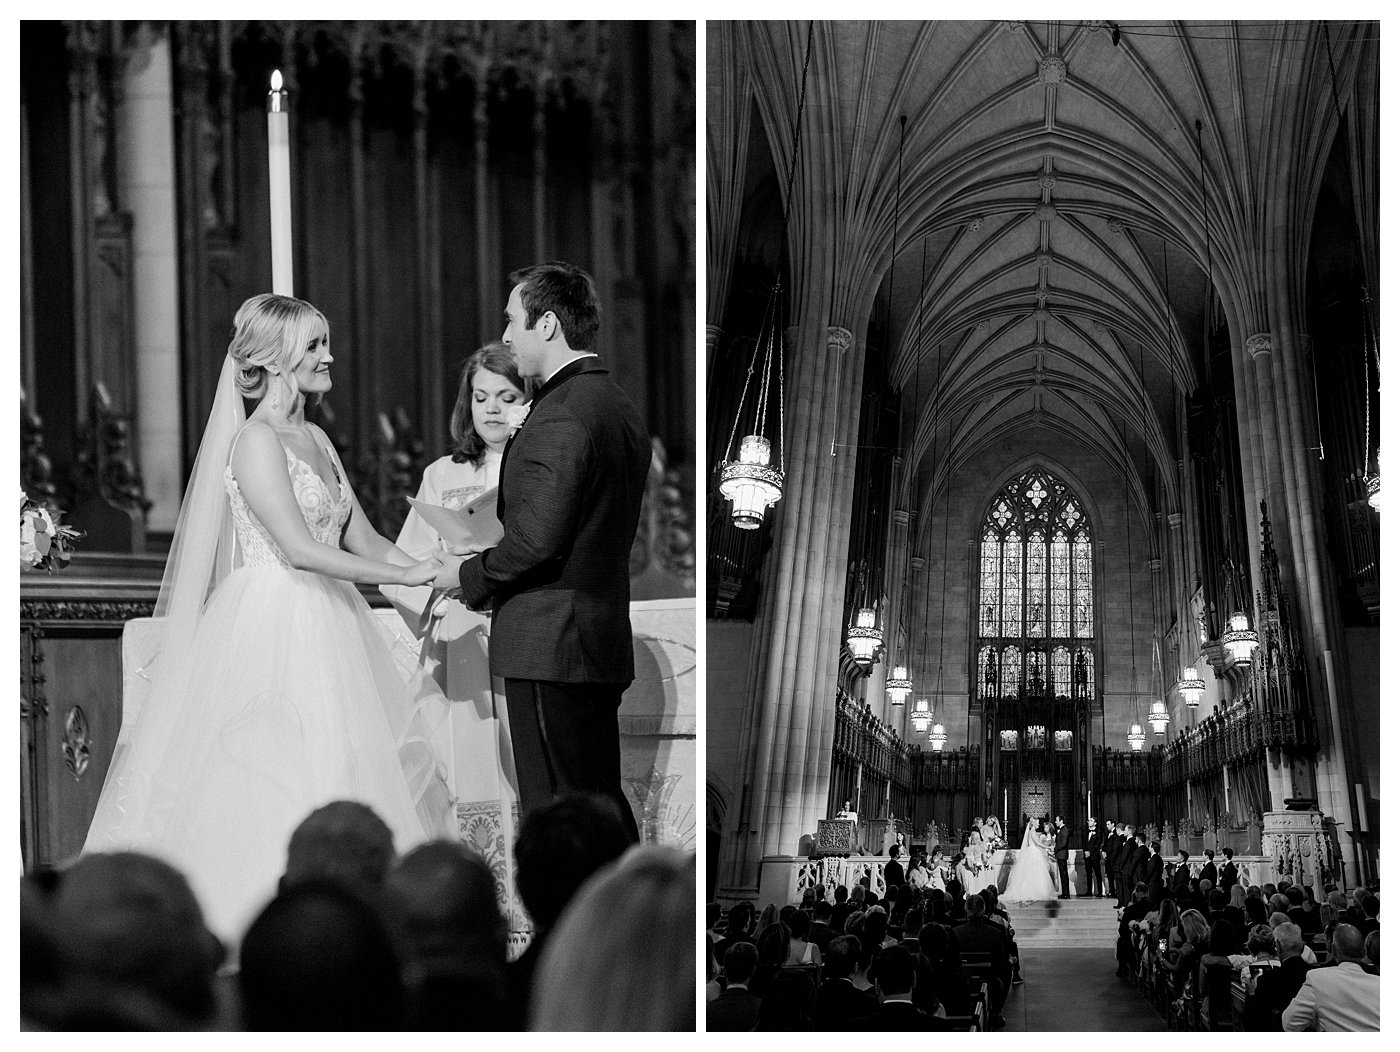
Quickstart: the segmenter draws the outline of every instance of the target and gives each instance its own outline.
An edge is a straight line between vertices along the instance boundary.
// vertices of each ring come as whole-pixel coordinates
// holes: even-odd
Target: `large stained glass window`
[[[1094,659],[1093,538],[1083,505],[1066,485],[1044,469],[1034,469],[1005,484],[992,500],[982,527],[979,560],[978,635],[979,697],[1010,696],[1038,687],[1055,696],[1081,696],[1093,691]]]

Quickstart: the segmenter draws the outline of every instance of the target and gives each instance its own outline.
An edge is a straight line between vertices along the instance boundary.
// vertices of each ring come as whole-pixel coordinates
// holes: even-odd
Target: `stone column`
[[[146,525],[153,530],[174,530],[184,485],[181,457],[182,401],[179,347],[179,290],[176,221],[177,201],[171,56],[169,34],[146,23],[121,69],[121,104],[118,111],[118,163],[131,216],[133,331],[137,379],[137,443],[146,496],[153,502]]]
[[[756,625],[756,643],[745,711],[750,715],[740,743],[742,797],[728,825],[720,871],[721,897],[751,896],[757,891],[762,860],[768,856],[792,856],[826,813],[835,722],[835,694],[860,406],[863,348],[846,328],[821,324],[826,304],[807,306],[789,338],[791,368],[785,437],[787,476],[784,497],[775,510],[773,548],[764,571],[763,599]]]
[[[1294,483],[1307,487],[1311,477],[1295,478],[1293,458],[1296,444],[1306,444],[1300,429],[1287,429],[1288,422],[1297,415],[1289,410],[1286,384],[1275,385],[1275,372],[1289,363],[1274,361],[1272,334],[1260,332],[1246,341],[1256,371],[1262,456],[1267,469],[1271,519],[1277,524],[1273,531],[1281,568],[1286,568],[1293,612],[1302,622],[1296,626],[1307,660],[1317,659],[1309,671],[1313,695],[1325,696],[1325,711],[1313,711],[1323,738],[1315,769],[1319,808],[1343,823],[1338,829],[1341,850],[1360,872],[1363,867],[1359,852],[1349,833],[1357,822],[1347,774],[1346,739],[1334,671],[1326,614],[1327,598],[1318,594],[1316,573],[1306,572],[1305,561],[1317,569],[1318,559],[1315,545],[1309,545],[1307,535],[1299,544],[1293,541],[1301,529],[1312,530],[1312,501],[1303,502]],[[1271,756],[1269,763],[1270,788],[1276,808],[1291,792],[1291,764]],[[1256,572],[1256,589],[1262,584]]]

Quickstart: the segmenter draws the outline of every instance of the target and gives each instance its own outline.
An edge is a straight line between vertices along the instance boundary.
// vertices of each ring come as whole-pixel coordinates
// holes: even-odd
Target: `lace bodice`
[[[342,480],[340,500],[334,500],[328,486],[310,466],[284,447],[293,489],[309,533],[320,543],[338,547],[340,536],[351,512],[351,500]],[[243,567],[290,566],[290,562],[265,528],[252,512],[239,488],[231,467],[227,467],[224,478]]]

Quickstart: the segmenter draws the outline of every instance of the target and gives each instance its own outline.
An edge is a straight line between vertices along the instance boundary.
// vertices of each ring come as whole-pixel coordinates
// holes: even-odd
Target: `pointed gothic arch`
[[[1087,799],[1089,784],[1089,717],[1100,706],[1095,671],[1099,663],[1095,589],[1094,524],[1077,490],[1040,462],[1018,467],[992,494],[978,523],[976,572],[976,672],[969,701],[983,710],[986,805],[1014,830],[1025,816],[1064,811],[1078,817]]]

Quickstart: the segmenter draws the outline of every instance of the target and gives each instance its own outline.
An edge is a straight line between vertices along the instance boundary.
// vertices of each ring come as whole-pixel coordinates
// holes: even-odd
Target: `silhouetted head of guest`
[[[806,1018],[806,1008],[813,994],[813,980],[805,971],[796,969],[783,969],[778,972],[767,985],[760,1007],[755,1030],[762,1032],[798,1032],[809,1028]]]
[[[758,950],[752,943],[740,942],[731,945],[725,952],[723,966],[724,973],[729,985],[746,984],[751,980],[758,963]],[[858,941],[848,936],[842,936],[841,939],[849,939],[859,945]],[[838,941],[834,939],[833,944]]]
[[[592,874],[622,856],[632,844],[614,803],[605,797],[586,794],[571,794],[531,811],[523,822],[515,847],[518,892],[533,921],[537,938],[552,928],[576,892]]]
[[[849,889],[843,884],[837,886],[833,893],[833,901],[837,904],[845,903],[849,897]]]
[[[1348,962],[1360,964],[1366,962],[1365,938],[1358,928],[1350,924],[1339,923],[1333,933],[1331,943],[1333,953],[1339,962]]]
[[[747,901],[739,901],[728,911],[727,934],[732,937],[743,937],[747,935],[754,916],[753,905]]]
[[[931,963],[938,964],[959,964],[958,956],[953,950],[953,944],[949,930],[945,925],[934,923],[927,923],[918,931],[918,939],[920,950]]]
[[[674,848],[652,845],[632,847],[620,860],[603,868],[585,883],[561,916],[540,958],[531,999],[531,1029],[546,1031],[695,1031],[695,960],[692,937],[695,931],[695,857]]]
[[[1366,935],[1364,944],[1366,957],[1377,970],[1380,966],[1380,932],[1378,928]]]
[[[53,898],[53,923],[63,942],[76,987],[88,986],[130,991],[136,1000],[145,999],[192,1029],[212,1019],[216,1009],[214,979],[227,951],[204,923],[202,911],[185,877],[163,861],[134,852],[85,855],[65,872]]]
[[[776,920],[759,933],[759,964],[773,965],[779,969],[787,963],[787,959],[792,950],[792,929],[779,920]]]
[[[879,987],[882,997],[887,998],[907,995],[912,992],[915,980],[914,960],[908,949],[899,944],[881,949],[873,962],[870,978]]]
[[[380,817],[368,806],[355,801],[336,801],[314,810],[294,831],[289,842],[287,867],[279,883],[279,890],[286,891],[306,882],[329,882],[338,884],[372,901],[377,898],[394,856],[392,833]]]
[[[706,926],[707,930],[711,930],[716,926],[722,915],[722,908],[717,901],[709,901],[706,905]]]
[[[1213,888],[1208,895],[1208,908],[1213,912],[1224,909],[1228,902],[1228,897],[1220,888]]]
[[[827,978],[849,978],[855,971],[860,961],[861,947],[859,938],[848,935],[842,935],[832,939],[829,943],[823,963]]]
[[[281,892],[256,919],[241,943],[239,981],[246,1029],[253,1031],[283,1030],[374,1031],[403,1029],[406,1021],[405,999],[399,960],[387,930],[376,912],[362,897],[338,883],[311,880]]]
[[[1276,932],[1266,924],[1252,926],[1249,932],[1247,947],[1249,953],[1256,955],[1277,953]],[[1211,934],[1214,938],[1214,929]]]
[[[792,939],[796,941],[807,941],[810,931],[810,918],[804,911],[794,910],[787,920]]]
[[[1209,947],[1209,953],[1220,956],[1228,956],[1239,952],[1239,936],[1233,924],[1224,920],[1217,920],[1211,927]]]
[[[431,974],[447,971],[460,972],[486,966],[503,969],[506,963],[507,925],[497,905],[495,878],[483,860],[462,842],[442,840],[420,845],[397,862],[386,877],[384,898],[385,916],[402,949],[409,973]]]

